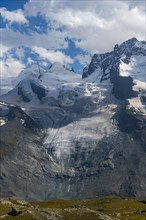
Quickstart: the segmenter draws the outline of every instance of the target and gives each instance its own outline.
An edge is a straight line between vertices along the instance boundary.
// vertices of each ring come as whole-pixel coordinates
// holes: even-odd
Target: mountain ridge
[[[146,126],[145,103],[145,86],[144,77],[145,59],[140,59],[146,55],[139,56],[139,51],[137,55],[132,54],[128,63],[118,58],[116,63],[112,64],[109,69],[105,68],[110,65],[111,53],[106,54],[107,58],[103,55],[101,56],[105,67],[104,72],[100,62],[98,62],[99,56],[94,57],[94,64],[98,64],[93,72],[83,79],[72,70],[57,64],[46,72],[36,67],[22,72],[19,76],[20,81],[15,88],[6,94],[1,96],[0,115],[1,124],[0,129],[2,134],[1,138],[1,142],[4,149],[13,149],[9,155],[9,150],[5,152],[1,161],[1,168],[2,172],[0,178],[3,197],[15,196],[30,200],[67,199],[78,199],[91,198],[96,196],[117,195],[124,197],[140,197],[145,196],[146,180],[145,172],[146,162],[145,134]],[[8,117],[12,104],[13,106],[13,118]],[[132,39],[132,45],[136,42],[138,40]],[[115,50],[116,52],[121,48],[116,46]],[[134,90],[134,95],[129,92]],[[141,49],[138,43],[138,51]],[[100,81],[103,76],[104,80]],[[122,89],[125,93],[121,93]]]

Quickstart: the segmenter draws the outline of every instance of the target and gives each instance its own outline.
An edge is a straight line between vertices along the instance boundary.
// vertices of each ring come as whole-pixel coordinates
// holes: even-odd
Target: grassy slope
[[[9,200],[11,202],[5,202],[5,200],[1,200],[0,207],[0,215],[1,215],[0,219],[5,219],[9,220],[13,219],[20,220],[38,220],[36,219],[45,220],[49,219],[56,220],[60,219],[65,220],[122,220],[146,220],[146,204],[143,203],[137,200],[126,200],[116,197],[107,197],[105,198],[100,198],[88,200],[79,201],[67,200],[40,202],[21,204],[21,202]],[[7,214],[11,209],[12,206],[17,208],[17,209],[22,211],[22,214],[15,217],[8,216]]]

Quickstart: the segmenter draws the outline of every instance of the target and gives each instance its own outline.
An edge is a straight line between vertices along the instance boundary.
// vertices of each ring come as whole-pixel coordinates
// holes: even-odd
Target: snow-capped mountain
[[[145,79],[145,72],[146,42],[137,40],[134,38],[125,42],[119,46],[115,46],[113,51],[105,54],[95,54],[92,59],[90,64],[83,71],[83,77],[82,77],[69,68],[58,63],[53,64],[47,72],[37,66],[34,66],[21,72],[19,76],[14,80],[15,88],[6,94],[1,96],[0,112],[2,153],[1,168],[1,190],[2,196],[16,196],[31,200],[43,200],[53,198],[86,198],[104,195],[118,194],[124,197],[142,197],[146,196],[145,191],[146,185],[145,166],[146,168],[145,129],[146,125],[145,104],[146,100]]]
[[[146,86],[146,41],[138,41],[135,37],[126,41],[120,45],[115,45],[114,50],[111,52],[103,54],[95,54],[92,59],[90,65],[84,68],[82,78],[90,78],[94,82],[99,82],[102,84],[106,84],[110,82],[114,85],[112,91],[114,95],[117,99],[124,100],[128,100],[130,106],[136,109],[138,109],[145,114],[145,108]]]
[[[126,41],[120,45],[116,44],[113,50],[113,51],[105,53],[106,54],[94,54],[90,64],[83,69],[83,75],[82,77],[84,78],[90,75],[96,70],[100,67],[102,71],[103,75],[100,79],[100,83],[101,82],[106,79],[111,77],[111,71],[114,69],[120,75],[119,69],[119,65],[122,63],[128,64],[131,62],[131,58],[134,56],[138,56],[145,57],[146,55],[146,41],[139,41],[135,38],[133,38]],[[143,63],[143,59],[142,57],[142,61]]]
[[[42,103],[47,104],[47,98],[51,97],[56,99],[59,95],[60,90],[67,90],[71,87],[75,87],[81,80],[79,75],[77,74],[72,70],[66,67],[59,63],[54,63],[47,72],[38,66],[34,65],[30,68],[28,68],[23,71],[14,79],[13,80],[13,84],[16,85],[14,89],[9,92],[5,95],[3,95],[1,99],[6,101],[10,103],[13,103],[22,105],[28,103],[33,105],[42,104]]]
[[[139,41],[135,38],[133,38],[125,42],[120,45],[116,45],[113,51],[108,53],[102,54],[95,54],[92,59],[90,65],[83,69],[83,75],[82,77],[84,78],[92,74],[96,75],[95,76],[95,81],[103,82],[104,81],[110,80],[113,84],[113,92],[117,98],[122,99],[130,98],[136,96],[136,92],[140,90],[144,90],[146,86],[145,83],[145,79],[146,51],[146,42],[144,41]],[[124,85],[124,89],[123,91],[123,87]]]

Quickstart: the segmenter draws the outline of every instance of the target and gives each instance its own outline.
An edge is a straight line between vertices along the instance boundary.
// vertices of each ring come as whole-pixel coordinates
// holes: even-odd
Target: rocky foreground
[[[94,198],[96,199],[78,201],[72,200],[63,200],[43,202],[36,202],[28,203],[24,201],[20,200],[12,200],[0,199],[0,219],[9,220],[13,219],[22,220],[39,220],[37,219],[46,220],[103,220],[146,220],[146,199],[138,200],[126,200],[116,197],[106,197],[104,198]]]

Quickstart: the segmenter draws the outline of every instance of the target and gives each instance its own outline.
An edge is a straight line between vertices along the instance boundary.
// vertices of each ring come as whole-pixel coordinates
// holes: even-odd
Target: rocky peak
[[[116,44],[114,48],[114,54],[115,56],[120,55],[118,56],[127,55],[125,56],[137,55],[141,54],[146,55],[146,42],[144,41],[139,41],[135,38],[132,38],[124,42],[120,45]]]
[[[82,78],[86,78],[87,76],[92,74],[96,69],[100,68],[105,70],[108,64],[109,65],[111,63],[112,59],[112,53],[114,52],[107,52],[109,53],[101,54],[94,54],[90,64],[83,69],[83,73]]]
[[[114,66],[116,66],[115,61],[119,64],[119,58],[120,60],[123,56],[127,57],[127,59],[131,57],[133,55],[138,55],[142,54],[142,55],[146,56],[146,41],[139,41],[135,38],[132,38],[128,40],[119,45],[117,43],[114,47],[113,51],[102,54],[94,54],[92,58],[91,63],[83,69],[83,73],[82,78],[84,78],[91,74],[99,67],[105,71],[109,66],[111,64]],[[126,63],[126,58],[125,61]]]
[[[134,78],[133,74],[137,75],[137,80],[138,78],[138,71],[142,72],[141,74],[144,74],[141,69],[145,66],[144,59],[140,57],[142,56],[142,57],[146,56],[146,41],[139,41],[135,38],[132,38],[120,44],[121,45],[116,44],[112,52],[107,53],[103,54],[95,54],[92,58],[91,63],[83,69],[83,73],[82,78],[86,78],[97,70],[97,74],[100,74],[100,83],[108,79],[110,79],[110,81],[113,85],[113,92],[116,98],[120,99],[124,99],[131,98],[136,96],[136,92],[132,90],[135,82],[134,83]],[[120,71],[126,68],[128,69],[124,72],[128,71],[133,68],[133,72],[129,74],[122,75]],[[122,63],[122,68],[121,66]],[[125,88],[124,90],[122,89]]]

